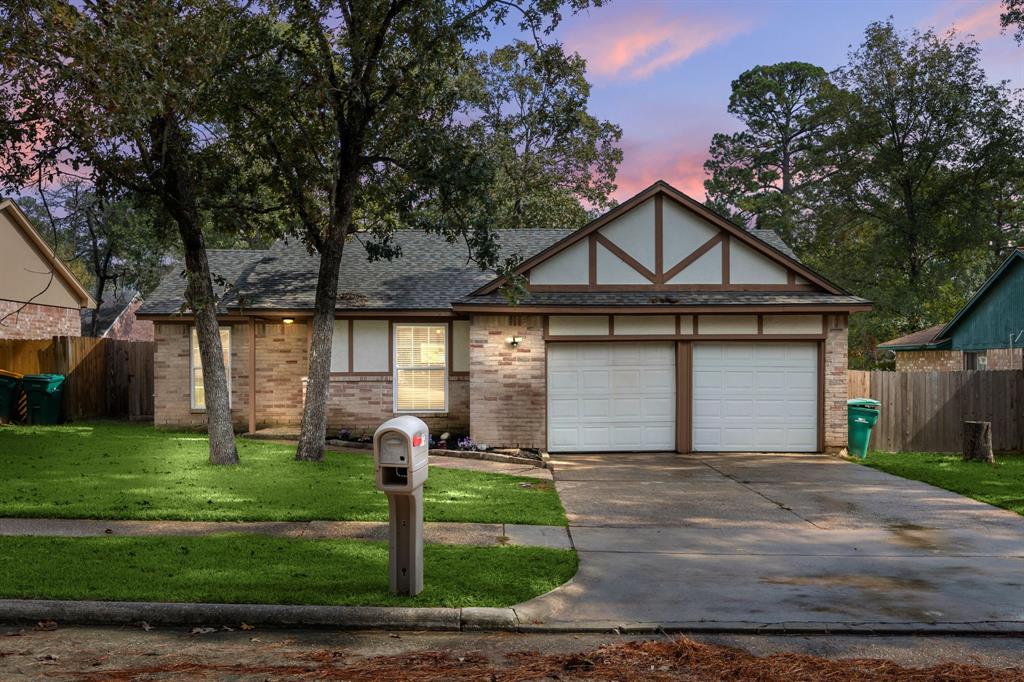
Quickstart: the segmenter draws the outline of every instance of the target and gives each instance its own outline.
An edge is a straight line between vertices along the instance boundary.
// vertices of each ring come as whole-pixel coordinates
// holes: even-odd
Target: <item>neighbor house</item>
[[[22,210],[12,200],[0,201],[0,339],[43,339],[55,336],[80,336],[80,310],[96,307],[93,299],[73,274],[56,255],[36,230]]]
[[[147,320],[138,320],[137,313],[143,302],[141,295],[136,292],[124,292],[118,295],[105,296],[103,301],[94,309],[81,310],[81,336],[92,336],[117,340],[138,341],[154,341],[154,322]],[[94,319],[96,323],[94,334],[93,328]]]
[[[1022,370],[1022,346],[1024,342],[1024,249],[1016,248],[970,300],[948,323],[933,326],[881,344],[878,348],[895,352],[896,371]]]
[[[849,313],[869,309],[869,303],[839,288],[800,262],[773,232],[742,229],[661,181],[577,230],[527,229],[501,232],[503,252],[520,254],[527,292],[512,303],[502,292],[503,282],[469,264],[463,247],[422,231],[399,230],[394,237],[403,255],[393,262],[368,262],[358,234],[349,240],[341,267],[331,363],[328,427],[368,432],[395,414],[417,414],[436,432],[468,433],[477,444],[568,451],[821,451],[846,446],[847,326]],[[220,301],[221,332],[230,380],[232,408],[239,429],[300,423],[318,262],[301,243],[281,241],[264,251],[210,251],[211,269],[230,284]],[[140,316],[156,321],[155,420],[158,426],[202,425],[204,396],[196,335],[187,315],[179,314],[185,283],[177,273],[167,276],[142,306]]]

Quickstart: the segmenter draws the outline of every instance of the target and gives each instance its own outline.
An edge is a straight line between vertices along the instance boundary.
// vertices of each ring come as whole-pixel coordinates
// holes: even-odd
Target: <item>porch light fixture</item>
[[[522,341],[522,337],[515,336],[511,336],[506,338],[507,343],[514,348],[516,348],[520,345]]]
[[[295,323],[293,318],[283,318],[282,320],[283,324],[288,325]]]

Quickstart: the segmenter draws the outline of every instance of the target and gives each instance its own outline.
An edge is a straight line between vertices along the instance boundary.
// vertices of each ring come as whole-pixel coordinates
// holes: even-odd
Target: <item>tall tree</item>
[[[73,2],[69,0],[11,0],[0,11],[0,37],[4,52],[0,75],[5,96],[0,101],[6,123],[0,156],[0,170],[9,187],[36,181],[46,184],[69,169],[88,173],[103,196],[131,194],[157,210],[157,225],[176,229],[184,250],[187,306],[191,309],[198,335],[206,395],[210,462],[229,465],[237,460],[217,317],[217,301],[204,241],[203,218],[209,216],[224,227],[263,212],[251,204],[253,167],[217,126],[218,108],[237,104],[221,90],[225,77],[249,59],[252,40],[267,30],[253,24],[246,9],[221,0],[176,0],[165,2]]]
[[[341,259],[348,236],[360,225],[376,234],[368,250],[374,259],[398,256],[390,235],[400,225],[426,228],[467,245],[471,255],[484,267],[500,267],[487,188],[494,173],[484,153],[474,142],[469,125],[459,114],[465,91],[464,75],[470,63],[469,47],[487,38],[493,25],[507,21],[514,10],[521,27],[540,35],[559,21],[562,0],[530,0],[518,5],[501,0],[282,0],[270,5],[280,28],[277,41],[248,82],[260,95],[247,97],[232,126],[241,133],[247,131],[272,164],[282,195],[294,212],[297,230],[320,257],[314,306],[307,386],[297,460],[323,459],[331,348]],[[600,1],[570,0],[573,10]]]
[[[1014,37],[1019,44],[1024,44],[1024,0],[1003,0],[1002,4],[1004,10],[1000,16],[1000,23],[1004,30],[1016,27]]]
[[[744,129],[732,134],[720,133],[713,136],[705,171],[711,176],[705,183],[709,205],[743,223],[776,230],[790,245],[802,252],[813,231],[807,216],[807,208],[814,185],[822,179],[822,173],[810,154],[836,122],[838,92],[826,71],[820,67],[802,62],[785,62],[767,66],[758,66],[744,72],[733,82],[728,111],[742,122]]]
[[[33,222],[48,229],[42,230],[56,251],[89,289],[97,302],[112,300],[124,292],[144,292],[155,286],[172,251],[167,239],[154,230],[150,213],[135,206],[127,198],[108,200],[98,195],[94,189],[81,179],[70,178],[52,188],[37,188],[37,194],[23,197],[19,203]],[[90,335],[95,336],[98,332],[99,317],[93,314]]]
[[[504,228],[545,227],[577,227],[587,221],[592,212],[608,208],[616,186],[614,180],[623,155],[619,143],[622,132],[618,125],[597,119],[587,111],[590,89],[585,73],[586,61],[577,55],[566,56],[560,44],[540,45],[524,41],[519,41],[475,58],[473,73],[475,84],[469,95],[467,115],[473,119],[472,134],[496,168],[489,194],[495,210],[495,225]]]
[[[932,32],[899,33],[891,22],[870,24],[863,43],[850,54],[849,64],[837,73],[837,83],[850,94],[844,100],[843,123],[822,147],[821,164],[829,170],[816,213],[821,240],[816,246],[815,258],[841,280],[876,301],[875,312],[857,319],[861,345],[871,344],[870,329],[894,335],[946,320],[974,288],[976,275],[993,242],[1006,239],[994,208],[1004,201],[1009,179],[1018,171],[1024,140],[1020,106],[1015,107],[1005,84],[990,84],[980,64],[978,43],[950,34],[939,36]]]

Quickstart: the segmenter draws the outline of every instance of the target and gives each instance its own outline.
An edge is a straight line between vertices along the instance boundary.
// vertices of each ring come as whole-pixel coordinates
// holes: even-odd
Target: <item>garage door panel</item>
[[[555,399],[553,398],[549,400],[549,408],[550,416],[555,419],[562,418],[576,418],[580,416],[579,411],[580,402],[574,399]]]
[[[818,381],[817,348],[815,343],[753,343],[695,343],[693,347],[693,446],[697,451],[817,451]]]
[[[549,451],[602,451],[663,450],[675,448],[675,351],[673,343],[584,342],[550,344],[547,349],[549,376]],[[574,403],[572,410],[562,403]]]

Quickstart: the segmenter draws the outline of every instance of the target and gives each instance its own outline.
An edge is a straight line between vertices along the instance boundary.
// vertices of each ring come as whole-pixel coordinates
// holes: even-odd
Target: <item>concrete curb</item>
[[[549,468],[546,461],[498,453],[490,452],[435,449],[430,449],[430,456],[439,456],[473,460],[487,461],[499,463],[515,464],[540,468]]]
[[[450,631],[497,631],[531,633],[597,633],[650,634],[668,633],[884,635],[986,635],[995,636],[1024,635],[1024,621],[997,621],[932,623],[894,622],[837,622],[819,621],[770,623],[709,621],[648,622],[586,621],[523,622],[513,608],[468,607],[464,608],[364,607],[342,606],[81,601],[0,599],[0,622],[34,622],[51,620],[63,624],[131,624],[144,621],[150,624],[186,625],[238,625],[242,623],[278,627],[322,627],[340,629]]]

